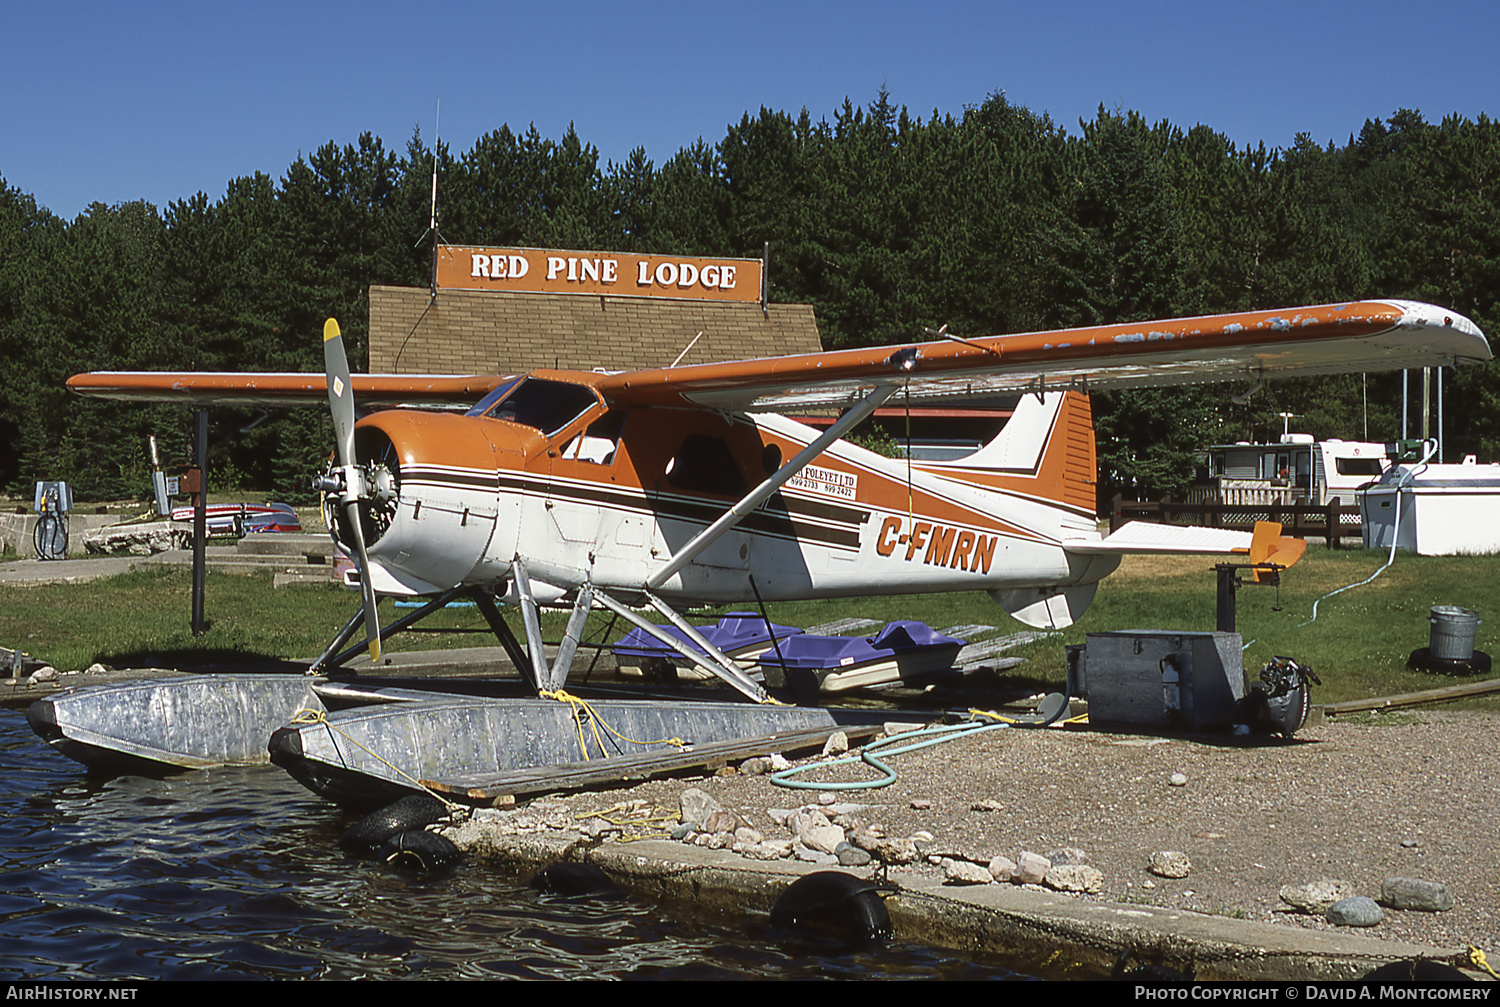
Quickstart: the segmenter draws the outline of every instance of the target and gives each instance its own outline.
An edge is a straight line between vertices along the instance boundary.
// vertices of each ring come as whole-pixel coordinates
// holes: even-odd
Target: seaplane
[[[382,639],[462,593],[474,597],[530,686],[539,692],[563,688],[588,616],[597,608],[618,614],[757,703],[770,700],[766,691],[679,614],[684,605],[983,589],[1003,609],[1028,626],[1062,628],[1083,615],[1102,580],[1130,553],[1225,553],[1250,549],[1250,533],[1136,523],[1102,536],[1095,520],[1096,457],[1089,391],[1478,363],[1492,358],[1486,337],[1471,320],[1439,306],[1399,300],[1366,301],[1023,334],[941,338],[903,345],[612,373],[540,369],[523,375],[351,375],[337,322],[324,327],[325,374],[86,372],[67,382],[84,396],[191,404],[330,405],[338,444],[319,482],[332,535],[356,558],[363,603],[312,668],[321,671],[362,648],[339,654],[363,625],[370,657],[379,664]],[[882,457],[842,438],[881,405],[951,403],[975,396],[1021,396],[1005,428],[972,456],[942,462]],[[429,605],[383,629],[376,613],[379,595],[429,597]],[[570,608],[565,636],[549,662],[541,637],[540,607]],[[520,609],[525,650],[496,610],[496,600]],[[790,418],[817,411],[840,414],[823,432]],[[636,612],[649,606],[695,644],[693,648]],[[1294,556],[1290,539],[1258,544],[1258,555]]]
[[[812,745],[841,729],[852,739],[879,730],[884,711],[780,701],[680,614],[693,603],[762,603],[820,597],[982,590],[1025,625],[1062,628],[1080,617],[1125,554],[1246,552],[1253,566],[1286,568],[1301,554],[1302,540],[1225,530],[1133,524],[1103,536],[1095,520],[1096,462],[1090,391],[1208,381],[1257,383],[1281,377],[1484,362],[1492,358],[1486,337],[1468,318],[1426,303],[1370,301],[1025,334],[936,338],[912,344],[610,373],[542,369],[521,375],[352,375],[336,321],[323,327],[324,374],[85,373],[67,382],[80,395],[189,404],[330,405],[337,441],[319,481],[330,531],[356,560],[362,603],[309,670],[319,673],[370,655],[343,675],[199,675],[71,690],[32,704],[28,721],[59,752],[96,767],[126,761],[170,770],[271,760],[316,793],[347,806],[377,806],[423,787],[462,802],[491,802]],[[381,640],[462,594],[474,600],[522,676],[519,697],[456,696],[380,684]],[[730,701],[595,697],[584,701],[564,688],[587,621],[595,609],[614,613],[741,694]],[[1006,427],[969,457],[941,461],[882,457],[842,438],[879,407],[958,402],[977,395],[1017,399]],[[376,603],[382,594],[429,598],[412,614],[381,627]],[[538,613],[545,606],[569,611],[564,635],[549,657]],[[520,610],[524,645],[498,611],[500,602]],[[818,412],[838,416],[824,432],[791,418]]]

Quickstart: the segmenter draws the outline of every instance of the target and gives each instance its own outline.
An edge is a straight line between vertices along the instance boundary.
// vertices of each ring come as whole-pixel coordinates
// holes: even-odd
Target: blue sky
[[[765,106],[829,117],[845,98],[867,105],[883,86],[915,115],[958,113],[997,91],[1072,130],[1102,104],[1188,127],[1203,122],[1242,143],[1287,146],[1299,131],[1342,144],[1370,117],[1386,117],[1399,107],[1417,108],[1431,120],[1496,111],[1500,4],[1465,0],[1348,3],[1006,2],[722,3],[706,2],[418,3],[73,3],[6,0],[1,9],[7,44],[0,74],[0,177],[67,219],[91,204],[144,198],[161,207],[202,190],[217,199],[231,178],[263,171],[279,179],[297,155],[373,132],[399,153],[417,125],[429,141],[441,102],[440,134],[457,153],[504,123],[557,138],[571,121],[604,160],[621,160],[638,145],[658,164],[699,137],[715,143],[743,113]]]

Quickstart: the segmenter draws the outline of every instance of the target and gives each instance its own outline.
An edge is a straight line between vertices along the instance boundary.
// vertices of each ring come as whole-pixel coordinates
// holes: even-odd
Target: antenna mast
[[[430,215],[429,232],[433,239],[430,286],[430,304],[435,304],[437,296],[438,245],[439,241],[436,214],[438,148],[440,141],[440,100],[439,98],[435,115],[433,156],[432,161]]]

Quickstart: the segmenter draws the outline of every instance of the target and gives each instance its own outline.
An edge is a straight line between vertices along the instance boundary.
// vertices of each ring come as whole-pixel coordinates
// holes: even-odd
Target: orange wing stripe
[[[75,392],[91,397],[145,401],[212,404],[313,405],[327,402],[326,376],[320,373],[197,373],[95,372],[71,376],[66,385]],[[420,401],[472,403],[509,378],[492,376],[354,375],[352,379],[357,398],[389,401]]]
[[[775,411],[777,399],[815,392],[832,400],[854,394],[876,382],[909,381],[911,393],[959,397],[971,391],[1038,390],[1038,379],[1051,376],[1090,387],[1119,387],[1408,367],[1413,360],[1489,360],[1492,354],[1482,332],[1465,317],[1425,303],[1368,301],[969,339],[961,343],[940,341],[905,347],[891,346],[601,375],[596,386],[612,405],[702,405]]]

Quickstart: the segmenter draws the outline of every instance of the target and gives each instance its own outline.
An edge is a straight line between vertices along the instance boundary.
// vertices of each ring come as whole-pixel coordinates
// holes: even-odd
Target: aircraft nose
[[[355,428],[355,455],[362,485],[359,508],[370,562],[406,589],[403,593],[428,593],[465,583],[485,559],[498,514],[495,449],[478,421],[467,417],[410,410],[389,410],[364,417]]]
[[[354,472],[343,477],[358,484],[345,489],[357,495],[360,524],[367,548],[374,545],[386,534],[398,512],[401,492],[401,473],[400,454],[391,438],[385,431],[375,427],[357,427],[355,431]],[[333,492],[324,496],[324,517],[340,542],[353,553],[354,541],[345,511],[337,505]],[[331,467],[318,484],[325,490],[341,481]]]

